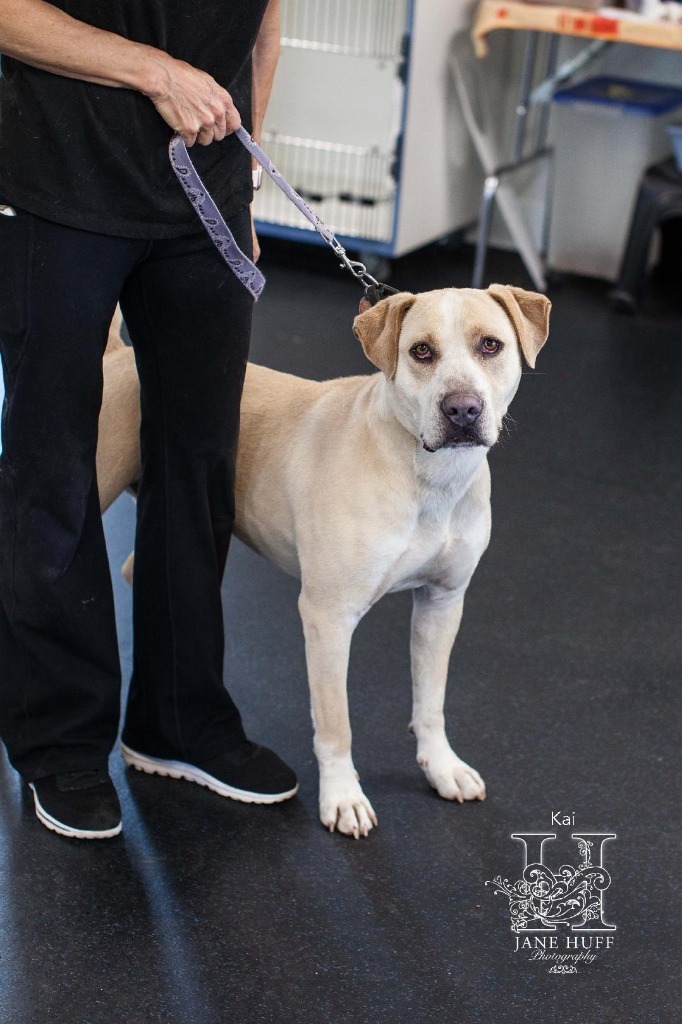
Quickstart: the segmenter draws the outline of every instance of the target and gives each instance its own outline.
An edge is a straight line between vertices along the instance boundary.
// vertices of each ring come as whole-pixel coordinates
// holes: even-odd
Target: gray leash
[[[265,279],[260,271],[240,249],[208,191],[203,184],[190,158],[184,140],[176,133],[169,144],[169,156],[174,172],[213,242],[228,266],[257,301],[265,285]],[[343,269],[347,269],[364,287],[365,295],[372,304],[389,295],[396,293],[395,289],[379,282],[369,274],[364,264],[349,258],[344,248],[335,236],[278,171],[265,153],[244,128],[240,126],[235,134],[246,148],[280,189],[308,220],[337,256]]]

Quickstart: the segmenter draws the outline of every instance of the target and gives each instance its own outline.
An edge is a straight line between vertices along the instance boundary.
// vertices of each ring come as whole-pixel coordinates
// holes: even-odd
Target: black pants
[[[5,379],[0,466],[0,732],[12,763],[27,781],[66,770],[105,766],[118,732],[121,681],[111,582],[100,513],[95,467],[98,419],[102,392],[102,357],[110,321],[119,298],[134,349],[141,386],[142,471],[138,500],[133,602],[134,660],[123,738],[132,747],[157,757],[206,760],[244,741],[239,712],[223,686],[224,635],[220,589],[234,518],[234,480],[240,401],[250,337],[252,299],[226,266],[205,233],[164,241],[133,240],[76,230],[18,211],[18,217],[0,217],[0,348]],[[242,250],[251,253],[249,212],[245,210],[229,223]]]

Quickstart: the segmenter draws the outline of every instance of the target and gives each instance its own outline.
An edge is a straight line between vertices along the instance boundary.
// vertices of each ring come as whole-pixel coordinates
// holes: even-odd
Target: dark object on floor
[[[647,261],[654,231],[660,225],[682,217],[682,172],[676,167],[675,160],[671,158],[648,169],[641,183],[618,281],[609,296],[612,307],[618,311],[630,313],[636,312],[645,285]]]
[[[291,798],[297,792],[298,784],[295,773],[270,749],[246,740],[236,749],[207,761],[197,764],[158,758],[139,753],[122,744],[121,749],[124,760],[130,766],[142,772],[193,782],[211,790],[219,795],[247,803],[273,804]]]
[[[36,814],[41,823],[52,831],[69,838],[88,839],[99,839],[112,838],[121,832],[121,809],[113,782],[106,771],[98,768],[66,772],[42,778],[30,784],[34,797]]]

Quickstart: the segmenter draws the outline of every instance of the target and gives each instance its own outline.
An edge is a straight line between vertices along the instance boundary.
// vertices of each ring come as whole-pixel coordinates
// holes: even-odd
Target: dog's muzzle
[[[428,444],[422,436],[423,447],[431,453],[444,448],[489,446],[489,442],[483,437],[479,421],[483,412],[484,404],[481,398],[474,394],[452,393],[445,396],[440,403],[440,409],[446,421],[443,427],[440,437],[435,445]]]
[[[455,426],[465,430],[469,428],[478,421],[483,410],[483,402],[477,395],[452,393],[445,396],[440,403],[441,410],[447,419]]]
[[[453,435],[451,432],[438,441],[435,445],[427,443],[423,437],[421,437],[423,448],[427,451],[432,453],[443,449],[470,448],[482,446],[490,448],[492,444],[481,436],[477,431],[467,430],[462,430]]]

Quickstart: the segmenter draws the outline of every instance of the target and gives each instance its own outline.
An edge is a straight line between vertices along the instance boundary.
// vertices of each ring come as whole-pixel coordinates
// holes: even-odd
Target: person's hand
[[[253,250],[253,262],[256,263],[260,257],[261,251],[255,228],[253,209],[252,204],[250,207]]]
[[[153,91],[146,93],[154,104],[158,112],[173,130],[180,133],[189,148],[197,141],[203,146],[221,140],[241,126],[241,119],[229,93],[224,89],[208,74],[182,61],[169,58],[163,64],[163,72]]]

